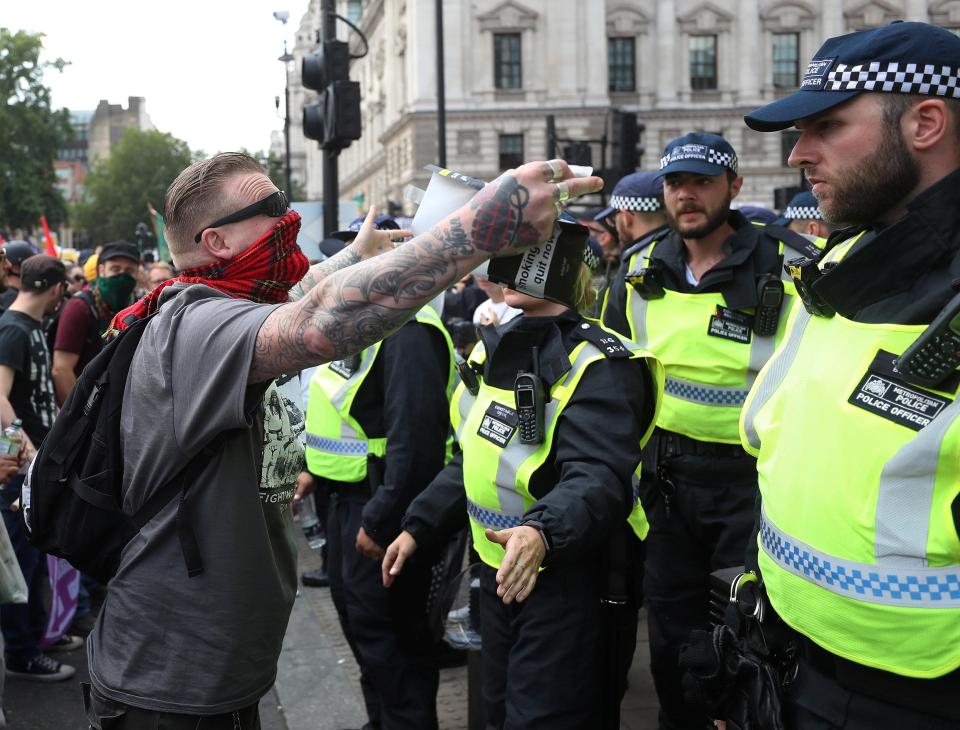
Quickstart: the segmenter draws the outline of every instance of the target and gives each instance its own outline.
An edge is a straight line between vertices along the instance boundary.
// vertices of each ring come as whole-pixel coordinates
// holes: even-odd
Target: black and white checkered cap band
[[[805,206],[788,207],[784,210],[783,217],[789,220],[822,220],[822,216],[819,207]]]
[[[610,207],[620,210],[647,212],[655,212],[661,210],[662,206],[660,199],[655,197],[637,197],[617,195],[613,195],[610,199]]]
[[[883,63],[872,62],[852,66],[841,64],[829,72],[824,90],[837,91],[865,90],[867,91],[944,96],[960,98],[960,68],[927,64],[896,62]]]
[[[706,155],[704,159],[703,154],[691,154],[689,149],[693,145],[686,145],[675,148],[668,154],[661,157],[660,164],[661,170],[673,162],[681,160],[698,159],[705,162],[726,167],[737,174],[738,166],[738,160],[736,155],[730,153],[718,151],[712,148],[706,148]]]

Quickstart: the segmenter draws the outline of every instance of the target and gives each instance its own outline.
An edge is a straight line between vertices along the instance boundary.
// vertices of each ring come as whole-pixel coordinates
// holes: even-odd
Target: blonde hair
[[[592,272],[586,263],[581,262],[579,273],[574,289],[574,308],[581,313],[586,313],[592,311],[597,299],[597,293],[593,285],[593,279]]]

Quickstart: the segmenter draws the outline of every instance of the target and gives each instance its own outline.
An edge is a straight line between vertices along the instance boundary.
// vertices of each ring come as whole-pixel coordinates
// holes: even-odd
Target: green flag
[[[164,234],[165,228],[164,220],[161,214],[154,209],[152,205],[148,202],[147,207],[151,217],[157,247],[160,259],[172,263],[172,259],[169,250]]]

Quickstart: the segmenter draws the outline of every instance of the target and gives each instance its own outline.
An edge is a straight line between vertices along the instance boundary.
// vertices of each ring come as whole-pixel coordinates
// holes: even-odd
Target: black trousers
[[[202,716],[168,713],[142,709],[115,702],[100,695],[89,684],[83,683],[81,687],[86,717],[89,723],[90,730],[261,730],[258,702],[237,711],[211,716]]]
[[[705,710],[685,701],[681,684],[682,673],[678,664],[679,650],[694,629],[706,629],[709,625],[709,574],[714,570],[743,564],[746,545],[753,528],[757,481],[755,461],[749,458],[689,454],[660,459],[670,483],[655,477],[655,471],[647,468],[650,457],[645,453],[641,497],[650,525],[646,546],[644,589],[648,618],[652,673],[660,705],[659,722],[661,730],[701,730],[713,725]],[[652,440],[647,452],[657,448],[658,444]]]
[[[583,562],[549,568],[542,572],[532,593],[524,602],[505,605],[496,594],[496,571],[485,565],[480,568],[480,595],[483,693],[488,730],[599,730],[609,692],[607,682],[618,682],[616,702],[622,697],[624,665],[611,672],[608,636],[610,621],[600,600],[604,571],[593,563]],[[637,612],[633,606],[630,619],[620,623],[623,630],[618,647],[631,655],[636,640]]]
[[[935,717],[918,711],[892,704],[848,690],[819,672],[806,662],[801,662],[796,679],[787,689],[783,699],[784,720],[788,730],[875,730],[882,728],[901,730],[957,730],[958,721]]]
[[[352,495],[341,492],[331,496],[327,537],[327,567],[332,595],[344,634],[361,669],[361,683],[370,724],[383,730],[435,730],[438,726],[436,703],[439,675],[435,643],[430,633],[426,603],[432,567],[426,555],[415,555],[390,589],[383,588],[380,563],[363,556],[354,548],[367,495]]]

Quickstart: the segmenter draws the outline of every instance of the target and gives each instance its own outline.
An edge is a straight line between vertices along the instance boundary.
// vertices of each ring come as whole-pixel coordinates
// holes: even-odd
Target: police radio
[[[933,388],[941,383],[960,366],[960,294],[957,294],[933,321],[894,363],[896,369],[914,384]]]
[[[789,261],[785,268],[793,280],[799,296],[808,312],[815,316],[830,318],[836,314],[835,309],[831,306],[811,288],[814,282],[820,278],[824,273],[813,259],[799,257]]]
[[[662,272],[659,264],[656,260],[648,259],[648,266],[637,271],[628,272],[625,276],[626,282],[632,286],[644,300],[659,299],[665,297],[665,290],[662,281]]]
[[[514,385],[515,403],[518,416],[519,438],[521,444],[542,444],[544,439],[545,401],[544,386],[539,374],[539,361],[538,348],[533,347],[534,372],[521,372],[517,374]]]
[[[767,273],[758,280],[758,302],[754,319],[753,330],[757,336],[775,336],[778,327],[781,307],[784,299],[784,286],[780,278]]]

